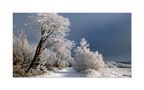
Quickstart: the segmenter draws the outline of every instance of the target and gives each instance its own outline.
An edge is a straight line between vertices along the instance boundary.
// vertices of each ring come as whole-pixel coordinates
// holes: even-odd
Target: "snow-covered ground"
[[[96,72],[100,74],[99,76],[97,75],[90,76],[93,77],[101,77],[99,78],[103,77],[105,78],[109,77],[107,78],[111,77],[109,78],[123,77],[131,77],[131,69],[129,68],[106,68],[102,69]]]
[[[52,72],[52,71],[46,74],[38,76],[36,77],[53,77],[57,78],[64,77],[82,77],[82,73],[77,72],[71,68],[66,68],[58,71]]]
[[[72,78],[77,77],[77,78],[82,77],[95,77],[104,78],[115,77],[113,78],[118,77],[131,77],[131,65],[129,64],[119,63],[113,62],[109,61],[111,62],[106,62],[107,67],[99,70],[97,71],[96,71],[92,69],[90,69],[80,73],[81,72],[77,72],[72,68],[67,68],[60,70],[58,70],[54,72],[50,71],[50,72],[43,75],[36,76],[39,77],[46,78],[44,77],[53,78],[72,77]]]
[[[87,74],[83,73],[80,73],[75,71],[71,68],[65,68],[67,69],[60,70],[56,72],[52,72],[42,75],[36,77],[38,77],[47,78],[45,77],[50,78],[59,78],[70,77],[74,78],[75,77],[79,78],[80,77],[97,77],[101,78],[114,77],[131,77],[131,70],[127,68],[106,68],[102,70],[98,71],[95,72],[91,74],[91,71],[88,75],[88,72]]]

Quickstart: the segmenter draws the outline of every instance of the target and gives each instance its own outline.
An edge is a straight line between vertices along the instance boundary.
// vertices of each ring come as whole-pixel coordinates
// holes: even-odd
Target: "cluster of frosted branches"
[[[105,64],[103,60],[103,59],[102,55],[97,52],[99,51],[94,52],[89,50],[91,49],[87,48],[89,47],[89,44],[86,43],[88,42],[84,39],[83,38],[80,42],[80,47],[78,47],[75,49],[75,53],[74,60],[75,61],[74,64],[74,69],[78,70],[79,71],[83,71],[87,69],[93,69],[98,70],[96,69],[104,68]]]

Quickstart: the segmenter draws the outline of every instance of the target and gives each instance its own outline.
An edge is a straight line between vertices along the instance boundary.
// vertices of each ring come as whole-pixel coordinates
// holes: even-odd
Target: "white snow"
[[[36,77],[52,77],[56,78],[65,77],[82,77],[83,76],[82,73],[77,72],[71,68],[67,68],[54,72],[52,72],[42,75]]]
[[[98,71],[101,73],[101,77],[115,77],[113,78],[118,77],[131,77],[131,69],[129,68],[105,68]]]
[[[95,77],[104,78],[108,78],[111,77],[109,78],[114,77],[131,77],[131,69],[129,68],[105,68],[98,71],[93,71],[89,73],[85,74],[87,73],[81,73],[77,72],[74,70],[72,69],[74,68],[65,68],[65,69],[54,72],[50,72],[46,74],[38,76],[37,77],[47,78],[45,77],[50,78],[59,78],[72,77],[70,78],[74,77],[78,77],[76,78],[83,77]]]

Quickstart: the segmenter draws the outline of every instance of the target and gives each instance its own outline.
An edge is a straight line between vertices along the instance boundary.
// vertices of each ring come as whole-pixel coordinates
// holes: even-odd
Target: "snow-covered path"
[[[131,70],[126,68],[107,68],[103,69],[98,72],[97,72],[94,74],[87,75],[89,74],[85,75],[84,73],[80,73],[73,70],[73,68],[67,68],[54,72],[50,71],[50,72],[43,75],[36,76],[36,77],[49,78],[61,78],[70,77],[74,78],[85,77],[99,77],[104,78],[109,77],[113,78],[111,77],[131,77]]]
[[[65,68],[67,69],[60,70],[56,72],[50,72],[50,73],[38,76],[36,77],[52,77],[56,78],[65,77],[78,77],[76,78],[81,77],[82,77],[83,74],[75,71],[71,68]]]

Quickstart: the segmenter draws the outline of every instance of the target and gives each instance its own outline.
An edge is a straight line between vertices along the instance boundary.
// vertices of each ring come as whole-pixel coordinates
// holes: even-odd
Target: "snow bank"
[[[131,68],[131,64],[122,63],[122,62],[109,61],[105,61],[106,65],[110,68]]]

